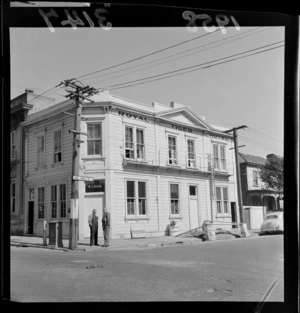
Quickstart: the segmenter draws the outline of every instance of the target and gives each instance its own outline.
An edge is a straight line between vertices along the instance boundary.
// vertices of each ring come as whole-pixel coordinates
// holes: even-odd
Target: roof
[[[238,160],[239,158],[239,163],[248,163],[260,165],[264,165],[266,161],[266,159],[261,157],[247,154],[239,153]]]

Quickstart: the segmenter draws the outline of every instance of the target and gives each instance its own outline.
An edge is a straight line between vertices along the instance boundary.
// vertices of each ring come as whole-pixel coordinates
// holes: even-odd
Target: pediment
[[[195,113],[190,109],[186,108],[179,108],[181,109],[174,110],[174,109],[166,111],[160,112],[160,113],[156,115],[161,118],[170,122],[174,122],[179,123],[183,125],[198,127],[205,129],[211,129],[210,125],[209,124],[205,122],[205,120]]]

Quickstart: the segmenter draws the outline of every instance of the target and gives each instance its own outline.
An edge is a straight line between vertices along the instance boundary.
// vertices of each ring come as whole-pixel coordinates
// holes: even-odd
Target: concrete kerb
[[[186,237],[183,241],[178,236],[177,240],[171,241],[162,241],[154,243],[152,241],[151,243],[133,244],[132,243],[127,246],[115,246],[117,247],[111,246],[104,249],[107,250],[127,250],[143,248],[151,248],[167,246],[175,246],[179,244],[181,245],[198,244],[208,243],[215,242],[230,240],[230,241],[238,239],[242,239],[263,238],[257,235],[256,235],[245,238],[232,238],[220,239],[213,241],[202,241],[201,239],[191,238],[193,240],[186,240]],[[89,247],[84,249],[84,244],[78,244],[79,247],[73,250],[65,247],[61,247],[45,246],[41,244],[34,244],[26,242],[20,242],[12,240],[10,244],[17,247],[28,247],[41,248],[53,250],[58,250],[66,252],[89,252],[102,251],[102,249],[98,250],[93,249],[91,250],[89,245],[85,245]]]

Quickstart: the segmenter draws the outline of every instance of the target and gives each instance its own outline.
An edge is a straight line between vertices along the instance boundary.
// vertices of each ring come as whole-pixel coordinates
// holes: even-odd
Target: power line
[[[223,29],[221,29],[221,28],[213,32],[204,34],[188,40],[184,41],[168,47],[158,50],[148,54],[144,55],[140,57],[129,60],[112,66],[102,69],[83,75],[77,77],[77,79],[92,75],[101,71],[104,71],[110,69],[126,64],[133,62],[137,60],[141,60],[142,59],[170,49],[184,44],[209,35],[217,32]]]
[[[283,143],[279,140],[270,136],[264,134],[256,130],[251,127],[251,129],[249,126],[249,129],[261,135],[274,140],[282,144]]]
[[[248,142],[252,144],[260,146],[268,150],[277,150],[278,152],[278,148],[273,147],[260,143],[257,142],[253,140],[247,138],[240,135],[240,136],[243,140]]]
[[[122,76],[145,69],[169,62],[185,57],[198,53],[200,48],[208,46],[218,42],[224,41],[228,41],[226,42],[217,44],[212,47],[209,47],[205,49],[201,49],[200,51],[203,51],[211,49],[215,47],[223,45],[238,40],[254,35],[272,28],[268,28],[264,29],[252,34],[244,35],[246,33],[255,31],[257,28],[247,31],[243,32],[245,33],[235,35],[228,38],[224,38],[207,44],[202,45],[186,50],[167,56],[146,62],[136,65],[128,67],[124,69],[117,70],[106,74],[103,74],[88,78],[86,80],[94,79],[94,78],[106,76],[112,74],[121,72],[148,64],[156,62],[162,60],[170,58],[170,57],[179,55],[190,51],[197,50],[196,52],[189,53],[189,54],[174,58],[168,61],[159,63],[148,67],[120,75],[119,75],[105,79],[104,80],[105,80],[114,78]],[[91,83],[98,83],[102,81],[104,81],[102,80],[100,81],[95,81]],[[228,40],[235,37],[241,37],[232,40]]]
[[[264,46],[233,55],[215,60],[192,66],[180,69],[173,71],[160,74],[148,77],[143,78],[136,80],[105,87],[103,88],[108,88],[112,90],[120,89],[147,83],[167,78],[184,74],[203,69],[205,69],[216,66],[222,64],[231,62],[236,60],[245,58],[250,56],[279,48],[284,46],[285,45],[281,45],[279,46],[267,49],[257,52],[244,56],[237,58],[232,59],[224,62],[221,62],[207,66],[203,67],[199,67],[210,63],[211,63],[230,58],[236,55],[240,55],[252,51],[260,49],[266,46]],[[174,74],[164,77],[151,80],[144,82],[143,82],[132,84],[131,83],[149,79],[157,77],[166,75],[171,73],[180,72],[185,71],[183,70],[187,70],[186,72]],[[273,45],[281,42],[282,41],[271,44],[267,46]],[[121,87],[116,86],[126,85]],[[194,69],[189,70],[190,68],[194,68]],[[117,88],[109,88],[111,87],[115,87]],[[131,84],[129,85],[125,86],[127,85],[125,84]]]

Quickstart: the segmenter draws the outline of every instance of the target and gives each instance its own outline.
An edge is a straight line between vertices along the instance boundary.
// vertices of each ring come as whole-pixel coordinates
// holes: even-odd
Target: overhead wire
[[[153,52],[147,54],[130,60],[111,66],[83,75],[75,77],[78,78],[76,79],[92,75],[96,73],[110,69],[123,65],[131,63],[135,61],[140,60],[145,58],[156,54],[170,49],[187,43],[198,39],[212,34],[222,30],[224,28],[220,28],[215,31],[198,36],[193,38],[170,46],[162,49],[157,50]]]
[[[285,46],[282,45],[275,47],[256,52],[248,55],[232,59],[227,61],[221,62],[207,66],[203,66],[205,65],[226,59],[231,58],[235,56],[247,53],[272,45],[283,42],[284,41],[280,41],[274,43],[257,48],[249,50],[236,54],[222,58],[207,62],[176,70],[152,76],[146,77],[139,79],[118,84],[107,86],[100,88],[98,88],[99,90],[107,88],[108,89],[113,90],[130,87],[151,82],[167,78],[184,74],[203,69],[205,69],[216,66],[222,64],[231,62],[236,60],[241,59],[257,54],[276,49]],[[148,80],[149,81],[140,82],[144,80]],[[155,79],[149,80],[154,77]],[[130,85],[125,86],[129,83]],[[177,73],[173,75],[172,73]],[[172,74],[167,76],[167,74]],[[156,77],[160,77],[161,78],[156,78]],[[162,77],[159,76],[166,76]]]
[[[130,74],[136,72],[163,64],[171,62],[175,60],[183,58],[188,56],[193,55],[199,52],[209,50],[219,46],[227,44],[234,41],[240,40],[247,37],[260,33],[267,30],[272,28],[267,28],[251,34],[245,35],[245,33],[252,32],[258,29],[256,28],[251,30],[250,30],[243,33],[232,36],[215,41],[202,45],[186,50],[167,56],[132,66],[128,67],[124,69],[117,70],[109,73],[99,75],[89,78],[85,79],[88,80],[93,79],[99,77],[107,76],[116,73],[123,72],[130,69],[143,66],[144,65],[157,62],[161,60],[164,60],[172,57],[175,56],[186,53],[190,51],[197,50],[197,51],[181,56],[173,58],[170,60],[163,62],[158,63],[151,66],[144,67],[144,68],[127,73],[111,77],[98,81],[90,82],[93,83],[98,83],[107,80],[119,77]],[[220,42],[222,43],[220,43],[208,48],[200,49],[201,48],[212,45],[219,42]],[[221,42],[221,41],[227,41],[225,42]],[[236,38],[234,37],[238,37],[240,38]],[[234,39],[230,40],[232,38],[236,39]]]

